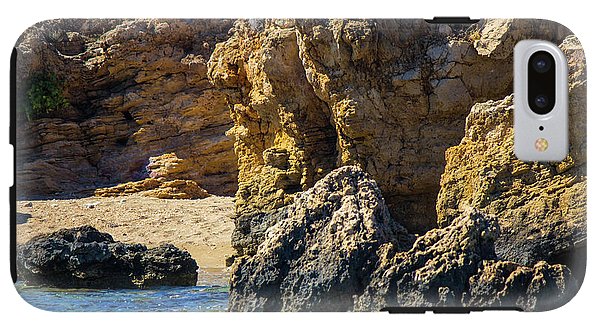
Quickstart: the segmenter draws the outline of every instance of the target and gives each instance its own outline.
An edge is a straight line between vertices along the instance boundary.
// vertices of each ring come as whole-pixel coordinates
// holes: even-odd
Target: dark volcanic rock
[[[140,244],[127,244],[114,241],[109,234],[100,232],[91,226],[84,226],[76,228],[63,229],[53,233],[38,236],[18,247],[17,256],[18,279],[32,285],[42,285],[66,288],[145,288],[155,286],[191,286],[196,284],[197,276],[197,265],[188,252],[181,250],[170,244],[150,249]]]
[[[368,311],[379,310],[386,307],[501,307],[519,308],[525,310],[545,310],[557,307],[574,296],[577,290],[577,283],[571,276],[570,270],[564,265],[550,265],[544,261],[539,262],[532,268],[505,261],[496,261],[494,242],[501,232],[496,218],[486,215],[475,209],[471,209],[464,212],[445,228],[432,230],[416,240],[412,248],[407,251],[395,253],[393,245],[384,245],[380,250],[380,262],[373,274],[372,278],[363,295],[358,298],[355,309]]]
[[[359,298],[356,309],[361,310],[379,310],[385,307],[402,307],[413,306],[417,307],[444,306],[459,306],[461,297],[467,289],[469,277],[476,273],[482,261],[486,259],[495,259],[494,242],[499,232],[497,220],[476,210],[470,210],[457,217],[451,225],[445,228],[432,230],[417,239],[409,251],[395,253],[392,245],[383,246],[380,251],[381,259],[364,294]]]
[[[287,207],[283,207],[276,210],[268,212],[261,212],[239,215],[235,220],[235,227],[232,236],[232,247],[236,250],[238,255],[252,255],[256,254],[257,248],[264,240],[266,230],[278,222],[278,221],[287,217]]]
[[[508,306],[519,307],[525,310],[546,310],[561,306],[574,296],[577,290],[576,282],[572,278],[570,270],[563,265],[550,265],[543,260],[532,267],[521,266],[513,262],[505,261],[484,261],[483,268],[469,280],[469,292],[464,295],[463,302],[466,306],[479,307],[493,307]]]
[[[266,231],[264,242],[258,247],[256,255],[239,258],[234,265],[231,280],[230,311],[316,311],[327,310],[338,311],[351,310],[353,306],[353,296],[361,293],[377,263],[377,249],[382,243],[390,242],[399,247],[408,247],[412,241],[405,229],[392,220],[376,183],[357,167],[347,166],[335,170],[316,183],[314,187],[299,195],[287,211],[287,216]]]
[[[544,310],[558,306],[572,297],[577,287],[569,269],[563,265],[551,265],[543,261],[532,267],[523,266],[513,262],[498,261],[495,244],[501,233],[498,218],[469,207],[451,221],[447,227],[431,230],[416,239],[391,217],[375,181],[359,168],[347,166],[335,170],[316,183],[314,187],[296,197],[294,203],[288,206],[282,219],[264,231],[264,241],[258,246],[255,255],[238,258],[233,266],[230,288],[230,311],[344,311],[348,310],[375,311],[388,307],[495,307],[499,306],[532,310]]]

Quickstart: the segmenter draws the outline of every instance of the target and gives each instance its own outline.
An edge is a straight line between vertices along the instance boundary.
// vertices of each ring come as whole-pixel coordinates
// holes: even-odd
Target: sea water
[[[122,312],[135,311],[227,311],[228,293],[228,288],[221,285],[211,285],[180,287],[162,287],[142,290],[138,289],[114,289],[102,290],[80,289],[62,289],[26,286],[18,282],[16,286],[19,293],[25,301],[38,308],[50,311],[117,311]]]
[[[206,269],[199,270],[197,286],[177,287],[161,287],[146,289],[64,289],[45,287],[39,287],[27,286],[19,281],[16,285],[17,290],[24,300],[35,307],[50,311],[76,311],[80,312],[105,311],[131,312],[144,311],[226,311],[228,306],[228,283],[229,271],[224,269]]]

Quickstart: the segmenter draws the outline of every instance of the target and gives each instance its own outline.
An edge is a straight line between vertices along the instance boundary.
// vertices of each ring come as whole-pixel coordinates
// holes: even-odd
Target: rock
[[[469,279],[469,291],[463,296],[463,303],[468,306],[485,308],[506,306],[511,307],[518,307],[526,311],[539,310],[547,310],[561,306],[573,297],[578,289],[577,282],[573,280],[569,269],[562,265],[550,265],[544,261],[538,262],[532,267],[521,266],[513,262],[501,261],[485,261],[478,273]]]
[[[444,151],[459,143],[464,134],[465,119],[474,103],[503,98],[512,91],[512,57],[488,56],[498,50],[480,54],[468,32],[486,30],[485,38],[492,39],[486,28],[491,22],[469,26],[430,25],[420,20],[242,20],[236,22],[227,41],[217,44],[208,64],[208,78],[226,93],[234,125],[227,135],[234,137],[239,169],[236,214],[239,218],[257,214],[266,215],[292,203],[295,195],[312,187],[315,182],[336,168],[347,165],[359,165],[376,180],[393,218],[401,221],[410,232],[422,234],[437,226],[435,209],[440,176],[444,171]],[[535,31],[538,21],[514,20],[508,29],[513,38],[529,35],[518,31]],[[559,43],[566,36],[561,29],[543,28],[535,36]],[[260,233],[268,224],[257,223],[258,230],[236,229],[236,233]],[[239,221],[240,226],[247,227],[249,222]],[[249,245],[254,245],[255,239],[247,239]]]
[[[201,199],[209,196],[208,192],[199,186],[195,181],[189,180],[179,180],[163,181],[153,178],[149,178],[141,181],[125,183],[113,187],[96,189],[94,195],[101,197],[106,197],[127,195],[141,192],[142,195],[152,197],[164,199]]]
[[[473,207],[498,217],[502,233],[496,243],[496,251],[499,258],[530,266],[541,260],[564,263],[571,267],[576,277],[581,281],[585,268],[586,222],[586,197],[587,193],[585,127],[585,71],[581,66],[583,53],[577,41],[569,37],[561,46],[570,60],[570,102],[571,148],[568,156],[563,162],[547,163],[527,163],[519,161],[513,154],[513,131],[512,124],[513,100],[512,95],[498,101],[490,101],[474,105],[466,121],[465,136],[459,144],[446,150],[446,167],[441,179],[441,187],[437,202],[438,224],[445,227],[465,209]]]
[[[469,209],[455,219],[450,226],[440,229],[435,229],[418,238],[410,250],[397,252],[395,246],[388,244],[382,246],[379,251],[380,260],[363,294],[357,299],[355,309],[363,311],[374,311],[389,307],[497,307],[516,308],[528,311],[553,309],[562,305],[575,295],[578,288],[577,281],[571,277],[571,271],[564,265],[550,265],[544,261],[539,262],[533,267],[526,267],[513,262],[497,261],[493,243],[500,233],[496,218],[486,215],[475,209]]]
[[[315,311],[326,310],[340,311],[351,310],[353,306],[353,296],[359,294],[377,262],[376,249],[385,242],[390,242],[399,247],[408,247],[413,239],[402,226],[392,220],[376,183],[357,167],[347,166],[335,170],[319,181],[313,187],[297,196],[293,204],[288,207],[286,216],[266,231],[264,242],[259,246],[255,255],[238,258],[231,269],[229,309],[233,311]]]
[[[178,158],[173,152],[156,157],[151,157],[146,168],[150,177],[139,181],[120,184],[113,187],[95,189],[95,195],[104,197],[109,196],[121,196],[140,192],[145,196],[154,197],[164,199],[201,199],[209,196],[208,192],[199,186],[198,183],[192,180],[180,179],[180,177],[185,177],[190,166],[188,162]]]
[[[466,211],[455,219],[452,224],[444,228],[431,230],[416,240],[411,249],[398,252],[394,245],[387,244],[382,246],[379,251],[380,259],[362,295],[357,300],[356,309],[363,311],[377,311],[385,307],[411,307],[460,306],[462,296],[469,288],[469,278],[475,274],[483,261],[496,258],[494,244],[499,232],[497,219],[473,209]]]
[[[90,203],[88,203],[84,204],[84,207],[90,209],[96,208],[94,207],[97,205],[101,203],[98,201]]]
[[[246,255],[254,255],[258,247],[264,240],[267,229],[279,222],[279,221],[288,217],[288,207],[282,207],[278,209],[264,213],[259,212],[240,215],[234,219],[235,227],[232,234],[232,246],[236,251],[239,256]]]
[[[286,216],[267,229],[263,241],[252,256],[245,255],[234,260],[230,282],[230,311],[377,311],[387,307],[505,307],[529,310],[544,310],[559,306],[574,296],[578,284],[567,267],[559,264],[551,265],[543,261],[530,268],[513,262],[498,261],[495,244],[500,232],[497,218],[471,208],[466,210],[445,227],[431,230],[416,239],[390,217],[380,192],[373,180],[357,167],[346,166],[335,170],[316,183],[314,187],[296,196],[294,203],[286,208]]]
[[[233,195],[237,189],[237,163],[232,140],[224,134],[232,124],[224,94],[208,82],[206,64],[216,43],[227,39],[227,33],[233,24],[232,20],[68,20],[44,21],[29,28],[21,37],[16,46],[18,54],[17,69],[19,79],[17,83],[19,105],[25,105],[30,76],[42,71],[54,73],[63,84],[63,93],[70,105],[31,121],[19,115],[17,119],[19,147],[17,151],[17,196],[22,197],[46,197],[54,194],[87,195],[96,188],[141,180],[147,177],[146,165],[150,157],[174,153],[182,160],[184,167],[178,169],[177,179],[192,180],[212,194]]]
[[[235,261],[236,256],[234,255],[227,255],[225,258],[225,267],[231,267]]]
[[[146,170],[151,178],[165,178],[166,180],[181,179],[185,179],[185,173],[189,172],[193,166],[188,160],[184,160],[177,157],[176,153],[167,153],[156,157],[150,157],[148,165],[146,166]]]
[[[32,202],[25,202],[27,203],[23,204],[23,208],[24,207],[30,208],[34,206],[33,205]]]
[[[197,265],[188,252],[181,250],[170,244],[165,244],[158,247],[149,249],[140,244],[127,244],[115,241],[109,234],[100,232],[89,225],[76,228],[63,229],[53,233],[37,236],[17,248],[17,278],[29,285],[65,288],[145,288],[157,286],[192,286],[196,284],[197,274]]]
[[[573,33],[565,27],[553,21],[539,20],[499,19],[489,19],[484,21],[483,26],[479,34],[481,37],[474,42],[475,48],[480,56],[482,55],[497,59],[504,59],[512,56],[514,47],[518,41],[528,39],[545,39],[549,36],[555,36],[556,40],[562,41],[566,37]]]

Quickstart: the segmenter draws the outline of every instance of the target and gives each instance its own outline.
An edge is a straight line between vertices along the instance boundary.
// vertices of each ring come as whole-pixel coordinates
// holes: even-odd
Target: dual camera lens
[[[542,115],[547,114],[554,108],[556,96],[555,87],[556,72],[555,67],[555,61],[552,55],[545,51],[538,51],[529,58],[528,67],[528,96],[529,106],[534,113]]]

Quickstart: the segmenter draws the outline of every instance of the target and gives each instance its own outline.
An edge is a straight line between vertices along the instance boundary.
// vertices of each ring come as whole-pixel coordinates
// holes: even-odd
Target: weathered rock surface
[[[35,237],[17,248],[17,271],[19,280],[31,285],[40,285],[67,288],[144,288],[156,286],[192,286],[196,284],[197,276],[197,265],[188,252],[181,250],[170,244],[165,244],[158,247],[149,249],[140,244],[126,244],[114,241],[109,234],[100,232],[89,225],[76,228],[65,229],[49,234]]]
[[[187,177],[187,170],[191,168],[189,162],[179,159],[173,152],[156,157],[150,157],[148,166],[145,167],[150,177],[139,181],[120,184],[113,187],[95,189],[95,196],[118,196],[141,192],[146,196],[167,199],[193,199],[204,198],[209,196],[208,192],[199,186],[196,182],[191,180],[179,179]]]
[[[453,220],[452,224],[442,229],[435,229],[418,238],[410,250],[396,254],[393,245],[383,245],[380,250],[380,262],[362,296],[358,298],[355,309],[369,311],[377,310],[387,307],[505,307],[518,308],[529,311],[551,309],[559,306],[574,296],[578,288],[578,283],[571,275],[571,271],[564,265],[550,265],[543,260],[531,268],[512,262],[498,261],[495,253],[494,242],[500,233],[497,220],[474,209],[466,211]]]
[[[335,170],[316,183],[314,187],[297,196],[293,204],[288,207],[287,216],[267,231],[264,242],[259,246],[256,255],[239,258],[234,264],[230,284],[230,310],[237,311],[313,311],[326,310],[343,311],[352,309],[354,295],[360,294],[377,262],[377,248],[387,241],[399,247],[408,247],[412,240],[405,229],[392,220],[376,183],[357,167],[347,166]]]
[[[570,270],[563,265],[550,265],[544,261],[538,262],[532,267],[521,266],[513,262],[501,261],[484,261],[483,266],[478,273],[469,279],[469,291],[463,297],[463,304],[472,307],[480,307],[484,308],[495,307],[518,307],[527,311],[552,309],[560,306],[574,296],[577,291],[577,283],[572,277]]]
[[[437,202],[438,224],[445,226],[465,209],[473,207],[498,217],[501,230],[501,234],[496,244],[496,252],[500,258],[531,266],[540,260],[557,261],[569,264],[580,279],[584,270],[580,270],[585,264],[585,255],[571,255],[581,247],[585,247],[586,233],[586,173],[585,92],[586,84],[583,51],[575,38],[567,38],[561,46],[569,59],[570,69],[570,153],[566,160],[556,163],[527,163],[519,161],[513,154],[512,95],[500,101],[490,101],[474,105],[466,121],[465,136],[459,145],[448,149],[446,153],[446,167],[441,179],[441,188]]]
[[[572,34],[567,28],[553,21],[529,19],[525,20],[519,19],[489,19],[484,22],[483,27],[479,32],[479,38],[473,43],[478,54],[492,58],[499,59],[504,59],[512,57],[514,47],[520,40],[531,39],[546,39],[550,36],[555,36],[559,42],[568,35]]]
[[[192,181],[212,194],[233,195],[237,189],[237,163],[233,148],[233,141],[224,134],[232,125],[225,96],[208,81],[206,64],[217,42],[226,40],[228,31],[234,22],[230,20],[60,20],[46,21],[29,28],[21,37],[17,45],[18,100],[19,105],[24,105],[30,77],[40,72],[54,73],[64,85],[63,93],[69,103],[67,107],[30,121],[18,115],[17,166],[18,196],[45,196],[53,194],[93,193],[94,188],[141,180],[150,176],[145,169],[149,158],[174,152],[185,164],[187,168],[181,170],[177,179]]]
[[[108,188],[95,189],[95,195],[103,197],[127,195],[140,192],[145,196],[166,199],[199,199],[209,196],[208,192],[200,187],[195,181],[189,180],[178,180],[164,181],[160,179],[150,178],[139,181],[125,183]]]
[[[390,244],[382,246],[380,252],[381,259],[364,293],[357,301],[357,310],[379,310],[385,307],[403,307],[460,306],[462,294],[468,290],[469,278],[475,274],[484,260],[495,259],[494,242],[498,235],[497,220],[476,210],[470,210],[457,217],[451,225],[445,228],[431,230],[417,239],[410,250],[396,253],[396,247]]]
[[[296,196],[294,203],[288,206],[285,218],[266,230],[265,238],[253,256],[243,256],[234,262],[230,284],[230,309],[234,311],[345,311],[350,310],[375,311],[388,307],[426,307],[499,306],[535,310],[552,308],[571,298],[576,293],[577,285],[568,267],[540,262],[531,268],[513,262],[497,261],[494,243],[500,233],[497,219],[474,209],[466,210],[447,227],[432,230],[415,239],[400,225],[391,219],[376,183],[357,167],[346,166],[335,170],[316,183],[314,187]]]
[[[252,20],[236,22],[229,40],[217,45],[208,65],[208,76],[214,84],[227,94],[234,124],[229,133],[234,138],[239,167],[239,189],[236,196],[236,213],[247,218],[240,226],[256,224],[259,229],[243,229],[250,236],[264,227],[259,220],[247,221],[248,215],[265,215],[291,203],[295,194],[306,190],[331,170],[344,165],[359,165],[377,180],[393,218],[400,220],[412,232],[422,233],[436,226],[434,208],[439,189],[439,178],[444,170],[443,154],[447,148],[458,144],[464,135],[464,121],[474,103],[506,97],[512,90],[512,57],[501,56],[491,41],[535,37],[560,42],[570,32],[555,25],[539,31],[533,28],[535,23],[524,21],[487,21],[471,26],[430,25],[420,20]],[[489,25],[505,25],[503,32],[488,33]],[[234,245],[241,246],[252,239],[235,236]]]

